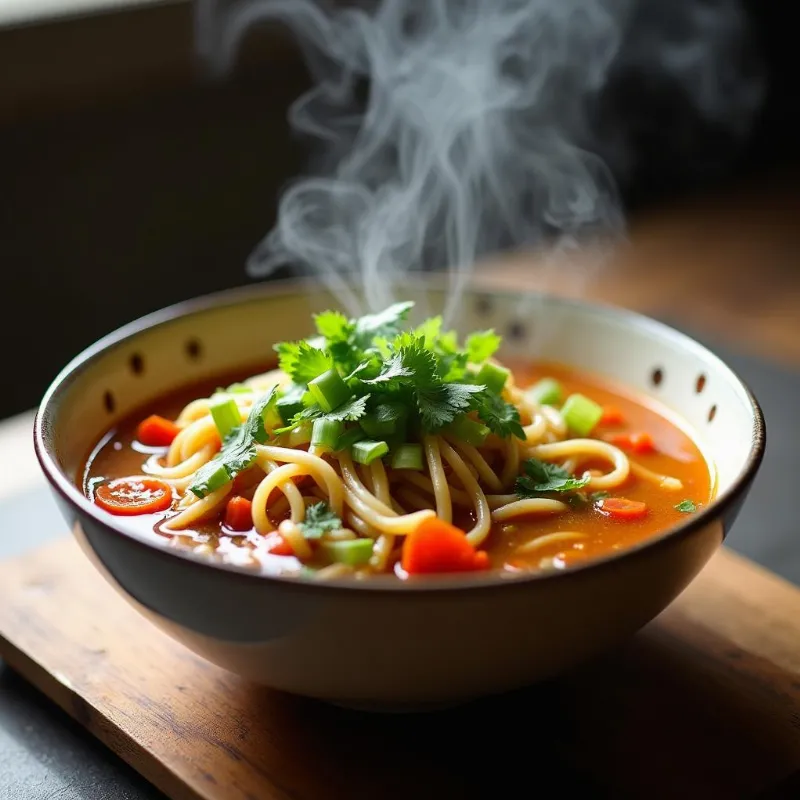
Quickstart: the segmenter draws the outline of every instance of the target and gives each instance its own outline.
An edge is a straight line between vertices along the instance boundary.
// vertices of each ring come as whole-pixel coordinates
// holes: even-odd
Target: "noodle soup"
[[[662,409],[596,377],[551,364],[501,364],[493,356],[501,340],[490,331],[474,334],[462,343],[433,319],[413,330],[404,323],[411,304],[399,304],[381,313],[354,321],[330,311],[315,318],[318,336],[303,342],[278,344],[279,368],[188,388],[160,400],[106,435],[87,460],[81,482],[88,497],[104,509],[179,546],[266,573],[330,580],[345,574],[366,577],[386,573],[406,579],[424,575],[492,569],[512,571],[560,570],[634,545],[676,525],[710,501],[713,487],[708,465],[695,443]]]

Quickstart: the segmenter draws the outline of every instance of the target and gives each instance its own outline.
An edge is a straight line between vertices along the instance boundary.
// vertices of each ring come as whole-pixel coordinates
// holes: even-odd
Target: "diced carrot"
[[[133,477],[113,480],[98,487],[95,492],[94,500],[96,504],[105,510],[115,515],[130,516],[156,513],[167,510],[171,506],[173,498],[172,488],[165,482],[157,479]]]
[[[604,437],[605,441],[622,449],[642,454],[655,452],[656,448],[652,436],[646,432],[637,432],[635,433],[626,433],[614,434]]]
[[[610,497],[600,500],[597,504],[597,508],[603,513],[610,517],[621,520],[635,520],[643,518],[647,513],[647,505],[643,502],[620,497]]]
[[[407,536],[403,544],[401,566],[409,574],[461,572],[487,569],[489,565],[488,554],[484,551],[476,551],[462,530],[435,517],[424,520],[412,533]]]
[[[151,447],[166,447],[170,445],[180,431],[180,428],[173,422],[165,418],[158,415],[151,415],[142,421],[137,428],[136,438],[141,444]]]
[[[252,504],[250,500],[240,496],[234,496],[227,503],[224,519],[224,523],[226,527],[234,531],[241,532],[249,531],[253,528],[252,509]]]
[[[292,547],[278,531],[270,532],[266,537],[266,552],[273,555],[286,556],[290,556],[294,554]]]
[[[599,423],[601,425],[621,425],[626,421],[621,410],[617,407],[608,405],[603,407],[603,411]]]

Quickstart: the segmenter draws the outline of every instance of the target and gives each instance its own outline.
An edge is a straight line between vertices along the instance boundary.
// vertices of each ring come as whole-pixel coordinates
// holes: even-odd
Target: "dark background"
[[[103,334],[140,315],[188,297],[246,282],[244,259],[272,224],[279,190],[304,164],[303,145],[289,137],[284,110],[308,82],[296,50],[271,31],[269,41],[251,40],[234,81],[214,85],[199,76],[191,54],[191,10],[184,6],[126,12],[96,20],[69,21],[0,32],[0,331],[5,379],[0,397],[0,418],[36,405],[49,381],[72,356]],[[752,25],[768,65],[770,86],[767,100],[750,143],[723,174],[687,174],[659,157],[657,142],[640,142],[646,160],[623,190],[632,214],[671,200],[766,172],[791,170],[796,162],[795,33],[776,3],[762,3],[750,2]],[[127,58],[135,67],[122,71]]]

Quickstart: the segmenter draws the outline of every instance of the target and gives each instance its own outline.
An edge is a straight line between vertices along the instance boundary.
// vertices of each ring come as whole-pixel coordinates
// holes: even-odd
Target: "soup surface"
[[[266,409],[261,415],[268,434],[242,444],[254,456],[246,468],[213,469],[254,417],[255,400],[278,380],[289,398],[285,371],[271,370],[220,391],[229,379],[183,388],[135,414],[105,436],[87,459],[81,479],[85,495],[118,517],[119,524],[224,561],[265,573],[325,578],[386,573],[404,579],[426,573],[465,572],[488,568],[510,571],[560,570],[637,544],[680,523],[710,501],[714,490],[709,466],[694,441],[655,402],[598,378],[555,364],[512,364],[507,379],[501,372],[469,373],[490,385],[498,373],[505,383],[496,387],[496,404],[483,405],[475,389],[454,419],[432,433],[428,415],[406,425],[406,416],[392,418],[375,399],[375,389],[394,379],[384,357],[371,384],[366,380],[340,409],[359,402],[359,391],[369,388],[360,420],[336,420],[317,407],[315,419],[271,421]],[[220,412],[209,413],[215,398],[236,417],[226,428]],[[306,409],[315,397],[310,382],[302,382]],[[501,421],[510,415],[519,421],[508,436]],[[404,397],[401,385],[385,407]],[[297,369],[282,355],[283,367]]]

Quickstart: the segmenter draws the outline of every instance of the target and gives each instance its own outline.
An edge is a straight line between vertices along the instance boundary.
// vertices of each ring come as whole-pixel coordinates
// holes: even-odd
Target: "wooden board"
[[[517,794],[534,797],[544,780],[589,797],[705,798],[800,797],[800,591],[727,550],[719,553],[696,581],[664,614],[619,650],[555,682],[438,714],[393,716],[358,714],[253,686],[191,654],[145,621],[97,574],[72,540],[63,540],[0,566],[0,655],[171,798],[178,800],[327,800],[331,798],[502,798]]]

